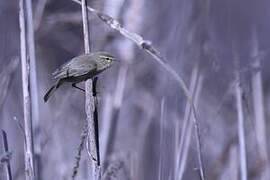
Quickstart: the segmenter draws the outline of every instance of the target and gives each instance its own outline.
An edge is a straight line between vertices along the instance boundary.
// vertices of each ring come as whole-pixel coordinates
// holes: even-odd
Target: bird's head
[[[118,61],[114,56],[106,52],[96,52],[95,55],[97,58],[97,62],[98,68],[99,70],[103,70],[109,68],[113,63]]]
[[[114,56],[106,52],[99,52],[98,55],[101,61],[105,62],[109,64],[113,64],[113,63],[118,61]]]

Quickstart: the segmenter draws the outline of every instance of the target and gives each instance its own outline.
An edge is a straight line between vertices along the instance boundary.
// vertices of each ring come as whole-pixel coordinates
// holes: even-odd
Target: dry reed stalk
[[[30,75],[30,82],[31,110],[32,122],[34,138],[33,151],[34,155],[35,172],[36,178],[40,180],[40,175],[42,174],[41,169],[42,171],[41,160],[41,143],[40,124],[39,113],[38,92],[37,76],[36,63],[35,43],[34,30],[33,14],[32,5],[32,0],[25,0],[26,15],[27,35],[27,51],[29,58],[30,65],[29,69]]]
[[[29,57],[29,61],[30,65],[29,67],[30,83],[31,103],[31,109],[33,125],[35,131],[36,131],[40,128],[39,115],[38,93],[37,80],[36,64],[35,47],[34,32],[33,21],[32,4],[32,0],[25,0],[26,14],[26,21],[27,29],[26,27],[27,33],[27,50]],[[36,149],[36,145],[39,146],[39,143],[35,143],[35,147]],[[41,147],[37,147],[39,152]]]
[[[20,0],[19,4],[20,10],[19,18],[20,26],[20,35],[21,51],[21,55],[22,77],[23,96],[24,118],[24,128],[25,140],[24,144],[25,158],[25,172],[26,180],[33,180],[35,179],[34,170],[34,163],[33,156],[34,158],[33,147],[33,140],[32,129],[31,108],[30,87],[30,78],[29,74],[30,74],[29,70],[30,64],[29,60],[27,58],[26,40],[25,21],[24,5],[23,0]]]
[[[179,154],[177,158],[179,158],[178,161],[178,173],[176,173],[176,177],[180,180],[183,178],[184,172],[186,167],[188,154],[189,152],[190,145],[193,129],[192,118],[194,118],[192,115],[192,113],[190,105],[187,104],[186,107],[184,119],[185,122],[186,120],[186,128],[185,133],[186,134],[181,134],[181,138],[183,136],[182,143],[179,144]],[[203,76],[201,74],[199,77],[198,72],[198,67],[197,64],[194,68],[192,76],[191,84],[190,89],[191,87],[191,93],[192,91],[195,98],[195,105],[197,106],[201,92],[203,80]]]
[[[187,134],[188,130],[188,125],[190,128],[191,112],[191,108],[189,104],[186,104],[185,110],[183,123],[182,125],[180,138],[180,142],[177,142],[176,146],[177,146],[176,162],[175,171],[175,177],[176,179],[177,177],[181,180],[183,178],[181,178],[183,174],[184,170],[181,171],[182,164],[184,163],[182,160],[184,145],[185,142],[190,134]],[[190,92],[194,95],[195,94],[198,78],[198,67],[199,66],[195,65],[192,72],[190,84],[189,88]],[[178,173],[176,173],[176,172],[180,172]],[[180,165],[181,163],[181,166]]]
[[[253,71],[252,72],[251,82],[252,86],[252,96],[253,100],[254,116],[255,125],[256,131],[255,130],[257,140],[260,158],[264,161],[264,164],[266,168],[264,170],[264,179],[268,179],[270,178],[269,169],[269,159],[267,150],[266,129],[266,125],[264,103],[263,83],[262,82],[262,73],[260,69],[261,66],[261,61],[259,53],[259,47],[256,30],[253,30],[252,35],[252,40],[251,42],[252,46],[251,53],[252,60],[253,68],[258,69]]]
[[[242,99],[243,91],[241,85],[240,74],[238,70],[239,68],[239,59],[237,52],[234,52],[235,68],[235,77],[236,81],[235,92],[236,104],[237,110],[238,130],[239,150],[239,154],[240,154],[239,158],[240,164],[241,180],[247,180],[247,166],[246,151],[246,147],[245,130],[243,104]]]
[[[5,163],[6,167],[5,170],[6,168],[6,174],[7,180],[12,180],[12,176],[10,163],[11,153],[9,152],[8,141],[6,132],[4,130],[0,130],[2,131],[2,136],[3,144],[4,152],[6,155],[4,163]],[[2,157],[0,162],[2,163]]]
[[[100,179],[101,175],[100,166],[99,142],[98,125],[98,117],[97,104],[95,103],[96,87],[96,83],[97,79],[92,80],[90,79],[86,81],[85,86],[85,109],[87,117],[88,129],[88,137],[87,142],[90,146],[90,149],[89,154],[91,155],[92,167],[92,173],[93,179]],[[82,0],[81,3],[82,12],[83,26],[84,43],[85,53],[86,54],[90,53],[90,47],[89,30],[88,21],[87,4],[86,0]]]
[[[159,165],[158,176],[158,180],[162,180],[163,178],[163,164],[164,166],[163,161],[164,163],[163,154],[164,154],[162,148],[163,150],[163,146],[165,143],[164,144],[165,140],[164,136],[165,122],[165,98],[162,98],[161,102],[160,113],[161,113],[160,116],[160,143],[159,147],[160,149],[159,153],[160,151],[159,158]]]

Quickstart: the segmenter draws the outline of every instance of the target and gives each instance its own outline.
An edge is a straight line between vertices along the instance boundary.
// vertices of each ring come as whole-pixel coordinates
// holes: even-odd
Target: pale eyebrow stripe
[[[105,58],[114,59],[112,57],[108,56],[101,56],[101,58]]]

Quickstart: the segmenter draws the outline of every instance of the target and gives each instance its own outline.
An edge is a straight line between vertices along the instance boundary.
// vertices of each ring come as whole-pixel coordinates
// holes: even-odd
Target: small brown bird
[[[75,57],[65,64],[63,65],[53,73],[53,78],[56,79],[56,83],[50,88],[44,96],[44,100],[46,103],[49,98],[64,82],[68,82],[72,83],[72,86],[81,90],[84,90],[76,86],[77,83],[81,82],[94,77],[111,66],[116,60],[116,58],[108,53],[106,52],[96,52],[88,54],[82,55]]]

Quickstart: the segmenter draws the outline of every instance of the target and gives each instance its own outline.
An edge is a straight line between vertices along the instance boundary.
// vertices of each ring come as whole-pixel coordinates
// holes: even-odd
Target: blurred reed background
[[[141,35],[153,45],[164,59],[186,82],[197,111],[200,134],[201,152],[205,179],[214,180],[243,180],[250,179],[266,180],[270,179],[269,154],[269,144],[267,140],[269,133],[270,84],[269,79],[270,21],[269,2],[265,0],[253,1],[249,0],[118,0],[89,0],[88,5],[118,20],[125,29]],[[196,132],[194,127],[192,111],[182,88],[171,74],[143,49],[107,25],[93,13],[89,12],[90,51],[107,51],[116,56],[121,62],[99,76],[97,87],[99,104],[99,137],[101,164],[101,179],[134,180],[171,180],[200,179]],[[33,139],[34,143],[35,179],[42,180],[62,180],[71,178],[77,152],[86,118],[85,111],[85,97],[83,93],[67,85],[60,88],[47,104],[43,103],[43,95],[52,83],[51,74],[55,69],[73,57],[84,53],[84,41],[82,21],[81,6],[71,0],[33,0],[33,24],[36,74],[37,102],[35,102],[35,94],[31,93]],[[1,138],[0,149],[1,164],[0,169],[0,179],[8,180],[7,165],[9,161],[12,178],[18,180],[25,179],[24,123],[24,108],[22,80],[19,16],[19,1],[1,0],[0,8],[0,128],[6,132],[11,159],[4,150],[4,146]],[[77,178],[81,180],[91,179],[90,172],[91,168],[89,155],[83,150]],[[27,58],[31,58],[32,47],[28,48]],[[25,18],[29,12],[26,7]]]

